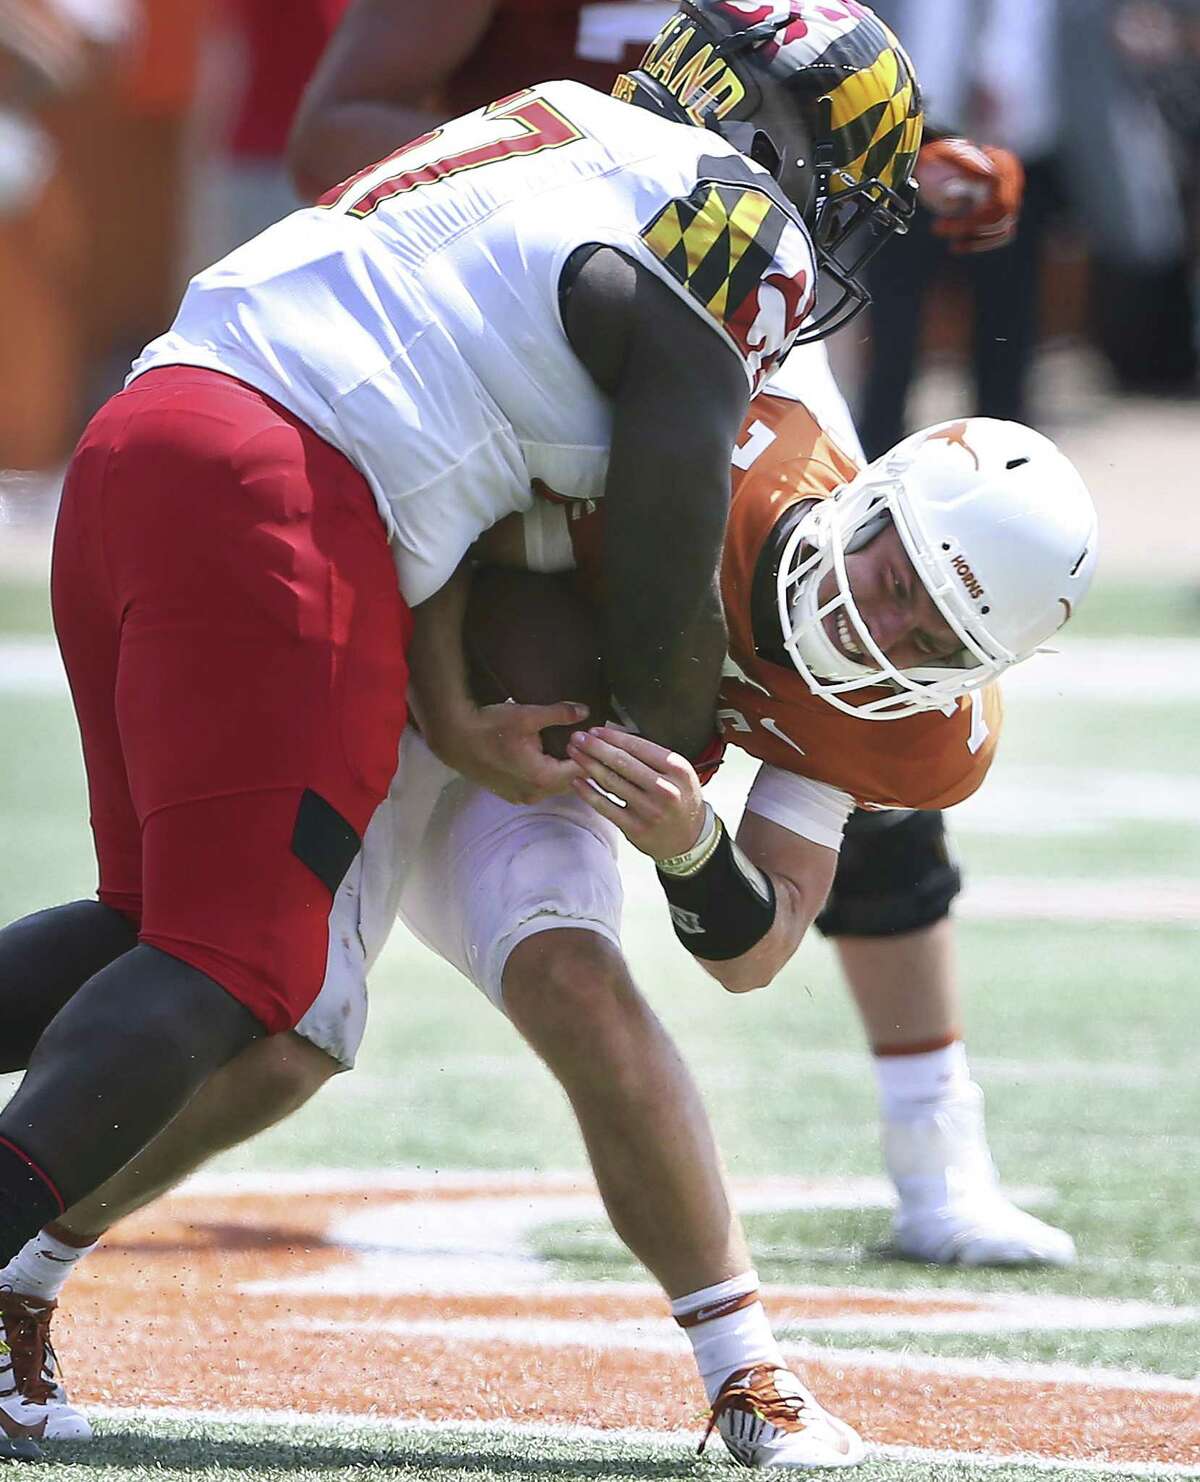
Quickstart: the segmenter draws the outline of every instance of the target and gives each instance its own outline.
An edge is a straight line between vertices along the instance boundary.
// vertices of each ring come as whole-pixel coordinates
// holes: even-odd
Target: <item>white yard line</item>
[[[980,877],[970,873],[956,910],[969,920],[998,921],[1092,922],[1110,924],[1170,926],[1195,930],[1200,928],[1200,882],[1174,877],[1128,877],[1116,880],[1028,876]],[[1180,822],[1178,811],[1170,821]]]
[[[849,1313],[799,1318],[778,1317],[774,1326],[785,1350],[813,1359],[830,1352],[797,1336],[799,1332],[883,1337],[900,1333],[927,1335],[993,1335],[1001,1333],[1143,1331],[1149,1328],[1191,1325],[1200,1320],[1200,1309],[1131,1301],[1025,1295],[1007,1300],[978,1296],[971,1311]],[[549,1317],[453,1317],[384,1319],[373,1313],[360,1319],[286,1318],[273,1325],[279,1329],[317,1333],[366,1333],[406,1339],[437,1338],[484,1346],[497,1343],[539,1347],[688,1354],[687,1338],[666,1318],[561,1319]],[[780,1289],[768,1284],[764,1288],[775,1311],[799,1294],[831,1303],[846,1291],[840,1288]],[[1131,1387],[1127,1373],[1117,1387],[1150,1388],[1161,1393],[1160,1376],[1139,1375]],[[280,1294],[291,1289],[281,1283],[244,1283],[239,1291]],[[946,1292],[906,1293],[914,1310],[948,1296]],[[1168,1392],[1200,1393],[1200,1383],[1168,1377]],[[577,1284],[565,1288],[546,1282],[542,1295],[562,1294],[564,1302],[581,1293]],[[899,1367],[924,1371],[924,1360],[906,1353]],[[1027,1378],[1003,1364],[994,1377]],[[581,1295],[608,1296],[598,1282]],[[881,1367],[870,1350],[862,1360],[864,1367]],[[873,1289],[866,1295],[879,1298],[899,1295]],[[321,1291],[342,1295],[344,1288],[337,1285]],[[508,1296],[505,1290],[488,1289],[488,1296]],[[511,1294],[515,1302],[528,1293],[520,1288]],[[377,1295],[369,1287],[361,1295]],[[1086,1369],[1087,1376],[1104,1372]],[[1114,1387],[1102,1378],[1101,1387]]]
[[[496,1190],[502,1195],[519,1189],[522,1204],[538,1201],[538,1210],[545,1210],[547,1200],[586,1202],[598,1219],[603,1219],[593,1184],[586,1173],[567,1170],[539,1173],[521,1169],[497,1170],[317,1167],[300,1170],[205,1170],[191,1176],[172,1193],[172,1197],[253,1196],[262,1194],[331,1195],[361,1191],[447,1194],[467,1189]],[[801,1210],[806,1211],[888,1209],[896,1205],[895,1187],[884,1177],[839,1175],[806,1177],[777,1175],[754,1178],[735,1178],[731,1183],[743,1211]],[[1045,1205],[1055,1202],[1056,1191],[1043,1185],[1005,1185],[1005,1194],[1023,1205]],[[461,1200],[453,1206],[460,1211],[465,1206]],[[855,1061],[861,1073],[862,1056]]]
[[[522,1169],[505,1170],[423,1169],[314,1167],[301,1170],[205,1170],[188,1179],[172,1196],[197,1198],[268,1195],[331,1195],[361,1192],[419,1192],[527,1188],[539,1195],[569,1195],[588,1192],[587,1175],[568,1171],[535,1174]],[[883,1209],[895,1207],[895,1190],[888,1180],[878,1177],[787,1178],[734,1181],[740,1208],[778,1207],[774,1202],[783,1194],[788,1209],[809,1211]],[[1134,1075],[1127,1066],[1093,1067],[1072,1061],[1060,1064],[982,1060],[972,1063],[989,1078],[1020,1082],[1040,1079],[1109,1081],[1113,1084],[1151,1088],[1192,1073],[1144,1070]],[[1117,1270],[1169,1276],[1200,1274],[1200,1267],[1167,1261],[1141,1261],[1125,1257],[1107,1259],[1083,1257],[1080,1270]],[[862,1073],[862,1054],[829,1051],[801,1057],[796,1065],[858,1076]],[[1056,1203],[1055,1191],[1045,1186],[1005,1186],[1005,1193],[1026,1208],[1046,1208]],[[643,1283],[576,1283],[556,1289],[585,1292],[598,1288],[613,1294],[645,1290]],[[823,1257],[828,1251],[788,1244],[785,1251]],[[922,1295],[938,1296],[942,1289],[932,1289]],[[773,1248],[759,1244],[759,1249],[770,1254]]]
[[[50,639],[6,639],[0,642],[0,692],[23,694],[67,694],[66,679],[56,645]]]
[[[1013,670],[1004,679],[1005,695],[1015,699],[1093,701],[1113,705],[1158,705],[1200,701],[1200,639],[1182,637],[1078,639],[1065,638],[1061,652],[1045,654]],[[64,683],[55,645],[49,638],[0,639],[0,682],[14,689]]]
[[[667,1432],[633,1428],[604,1429],[590,1426],[503,1421],[437,1421],[395,1418],[330,1411],[197,1409],[171,1406],[139,1408],[99,1405],[89,1407],[89,1414],[104,1421],[148,1423],[157,1420],[179,1421],[190,1424],[273,1425],[311,1433],[327,1441],[331,1431],[362,1432],[472,1437],[499,1436],[529,1441],[548,1440],[595,1445],[643,1446],[678,1450],[682,1456],[694,1452],[697,1438],[690,1432]],[[938,1463],[994,1469],[1022,1466],[1050,1473],[1076,1472],[1105,1477],[1186,1478],[1200,1476],[1199,1467],[1165,1463],[1114,1463],[1037,1455],[1028,1453],[960,1452],[915,1447],[871,1446],[868,1457],[927,1465]]]
[[[1024,840],[1048,834],[1097,834],[1127,821],[1194,828],[1200,821],[1200,780],[1186,770],[1133,770],[1123,767],[1064,763],[1033,765],[1003,761],[975,795],[950,811],[954,829],[1010,836]]]
[[[1068,632],[1063,635],[1061,651],[1043,654],[1011,670],[1003,680],[1005,696],[1017,699],[1092,701],[1108,705],[1176,704],[1200,700],[1200,640],[1184,637],[1119,637],[1075,639]]]
[[[348,1169],[337,1167],[319,1167],[296,1170],[201,1171],[184,1182],[171,1197],[196,1197],[272,1194],[335,1194],[360,1192],[455,1193],[464,1190],[496,1190],[501,1197],[518,1190],[525,1208],[551,1199],[596,1198],[594,1183],[586,1173],[567,1170],[537,1173],[524,1169],[490,1170],[406,1168]],[[887,1207],[894,1202],[894,1188],[882,1178],[839,1176],[804,1178],[780,1175],[733,1181],[743,1208],[854,1209]],[[1033,1189],[1019,1191],[1034,1197],[1052,1197],[1051,1190]],[[456,1200],[452,1207],[461,1211],[464,1201]]]
[[[1200,781],[1181,773],[1134,771],[1106,767],[1026,766],[999,767],[987,785],[953,812],[955,831],[1019,837],[1093,835],[1122,824],[1200,826]],[[1114,879],[1013,876],[985,877],[971,874],[958,908],[966,918],[987,921],[1037,921],[1164,926],[1191,931],[1200,928],[1200,881],[1171,877],[1132,876]],[[46,639],[0,641],[0,692],[48,696],[67,692],[56,648]],[[1150,656],[1150,670],[1160,661],[1175,677],[1175,695],[1192,683],[1200,697],[1200,641],[1169,640],[1165,656],[1157,644]],[[1095,671],[1106,669],[1088,644],[1080,643],[1060,672],[1066,697],[1086,693]],[[1130,674],[1117,673],[1122,703],[1162,693],[1142,681],[1146,676],[1145,653],[1131,648],[1118,667],[1129,664]],[[742,806],[742,769],[732,765],[717,783],[730,797],[715,799],[728,810]],[[1035,684],[1024,692],[1046,696]]]

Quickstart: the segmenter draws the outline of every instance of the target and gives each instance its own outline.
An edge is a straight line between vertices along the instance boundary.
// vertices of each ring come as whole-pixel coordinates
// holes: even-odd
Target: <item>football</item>
[[[499,703],[509,699],[526,704],[549,704],[567,700],[589,705],[588,725],[600,724],[611,717],[603,666],[598,615],[576,591],[568,574],[544,574],[503,567],[482,567],[474,575],[466,613],[465,647],[472,690],[478,704]],[[543,730],[543,746],[547,753],[562,759],[572,727],[562,726]]]

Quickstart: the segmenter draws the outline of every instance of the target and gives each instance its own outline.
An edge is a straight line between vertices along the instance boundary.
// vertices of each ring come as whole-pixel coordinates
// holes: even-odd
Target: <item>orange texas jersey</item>
[[[826,497],[858,472],[857,464],[836,445],[802,403],[764,391],[752,401],[734,457],[731,504],[720,578],[734,672],[721,681],[719,714],[728,740],[762,761],[840,789],[866,807],[935,809],[963,800],[978,788],[991,762],[1001,720],[1000,694],[995,686],[961,700],[951,716],[932,711],[885,722],[855,720],[812,693],[781,648],[773,658],[764,655],[779,627],[774,617],[775,590],[770,539],[784,513],[802,501]],[[569,507],[572,546],[584,583],[594,591],[598,572],[601,505]],[[753,619],[758,613],[759,644],[755,643]]]

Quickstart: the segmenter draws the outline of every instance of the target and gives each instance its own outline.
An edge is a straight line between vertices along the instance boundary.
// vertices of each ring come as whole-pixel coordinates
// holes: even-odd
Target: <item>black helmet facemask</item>
[[[915,207],[917,187],[911,179],[897,189],[885,185],[877,178],[859,181],[835,166],[827,127],[818,129],[815,150],[815,181],[811,205],[805,219],[811,230],[819,268],[818,306],[793,343],[800,344],[820,340],[847,324],[870,303],[871,295],[860,276],[871,261],[893,236],[906,233]],[[828,116],[828,101],[823,99],[817,104],[818,112]]]

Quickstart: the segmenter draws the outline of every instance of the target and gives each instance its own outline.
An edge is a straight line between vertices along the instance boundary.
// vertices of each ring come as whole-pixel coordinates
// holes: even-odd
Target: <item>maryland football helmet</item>
[[[796,343],[819,339],[845,324],[870,301],[858,275],[893,233],[906,231],[917,191],[911,177],[924,129],[921,95],[910,60],[889,28],[858,0],[681,0],[679,11],[667,21],[637,67],[616,80],[615,95],[672,119],[713,129],[777,178],[809,226],[824,277],[836,284],[835,296],[802,330]]]
[[[863,719],[894,720],[924,710],[952,711],[959,697],[990,682],[1007,668],[1039,650],[1068,619],[1088,590],[1097,563],[1098,525],[1094,504],[1078,472],[1048,438],[1017,423],[972,417],[927,428],[907,438],[827,499],[817,501],[801,518],[785,543],[777,576],[777,601],[785,648],[810,689],[838,709]],[[859,612],[847,573],[846,556],[864,547],[890,521],[941,616],[962,643],[956,655],[924,667],[899,669],[888,660]],[[843,618],[864,661],[852,660],[832,636]]]

